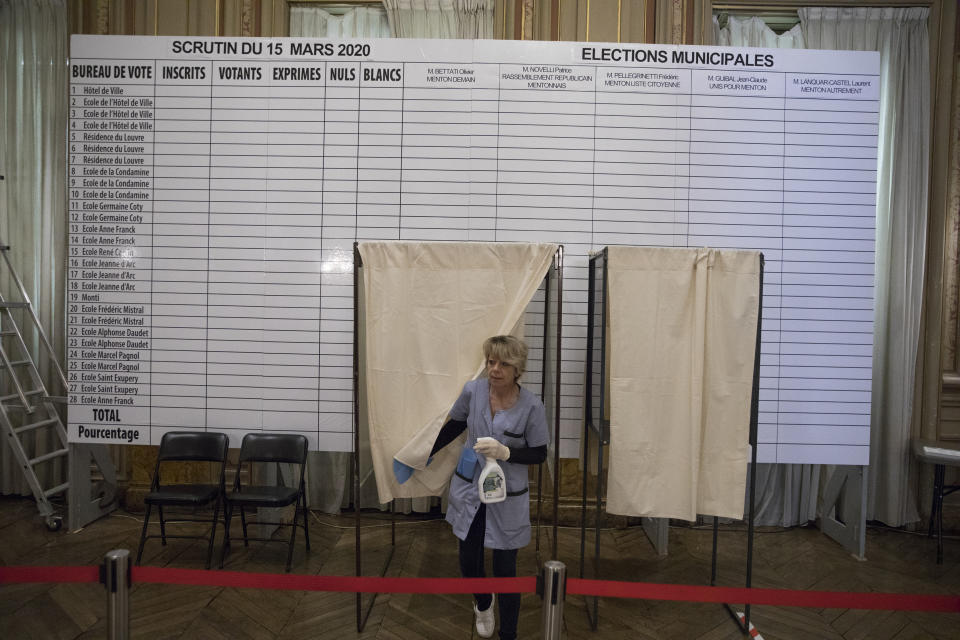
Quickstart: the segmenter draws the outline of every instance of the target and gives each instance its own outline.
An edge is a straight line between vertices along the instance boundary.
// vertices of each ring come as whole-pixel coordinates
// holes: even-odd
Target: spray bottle
[[[481,502],[488,504],[496,503],[504,501],[507,496],[505,473],[502,468],[494,459],[485,456],[485,464],[481,471],[478,482],[479,495]],[[490,440],[496,442],[494,438],[485,437],[478,438],[478,442],[485,440]]]

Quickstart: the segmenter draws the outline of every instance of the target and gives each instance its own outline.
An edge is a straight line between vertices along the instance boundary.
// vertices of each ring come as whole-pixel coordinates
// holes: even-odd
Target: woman
[[[518,381],[525,369],[528,349],[522,341],[512,336],[494,336],[484,341],[483,350],[486,363],[486,377],[470,381],[465,385],[435,443],[432,453],[436,453],[466,429],[467,438],[450,487],[447,519],[459,541],[459,557],[462,575],[466,577],[484,577],[484,547],[493,549],[493,572],[495,577],[516,577],[517,550],[530,542],[528,466],[545,461],[549,436],[543,403],[532,393],[521,387]],[[489,505],[481,503],[477,483],[484,461],[484,456],[497,459],[506,475],[507,497],[505,501]],[[498,599],[500,610],[500,640],[515,640],[521,594],[499,594]],[[492,594],[475,594],[475,623],[479,637],[492,637],[495,624]],[[495,441],[477,444],[477,439],[491,436]]]

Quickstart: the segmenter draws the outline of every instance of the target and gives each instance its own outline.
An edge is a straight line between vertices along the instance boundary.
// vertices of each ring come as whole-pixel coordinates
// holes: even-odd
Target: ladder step
[[[14,433],[20,433],[37,429],[56,424],[59,422],[59,418],[53,418],[44,420],[24,425],[14,429]]]
[[[34,458],[29,461],[31,465],[35,465],[40,463],[58,457],[64,456],[68,454],[68,448],[62,448],[40,456]]]
[[[67,396],[45,396],[40,397],[39,401],[44,402],[56,403],[63,404],[67,403]]]
[[[10,365],[11,367],[28,365],[32,365],[33,361],[29,359],[21,360],[10,361]]]
[[[23,394],[25,397],[29,397],[38,395],[42,395],[45,391],[44,389],[34,389],[36,390],[24,391]],[[8,395],[0,396],[0,403],[7,402],[11,400],[18,399],[20,396],[17,394],[10,394]],[[41,397],[41,401],[44,399]]]
[[[18,331],[14,330],[4,330],[0,331],[0,337],[19,335]]]
[[[49,497],[53,495],[57,494],[69,488],[69,482],[65,482],[52,488],[44,491],[45,497]]]
[[[31,304],[24,302],[2,302],[0,305],[0,309],[6,309],[29,308]]]

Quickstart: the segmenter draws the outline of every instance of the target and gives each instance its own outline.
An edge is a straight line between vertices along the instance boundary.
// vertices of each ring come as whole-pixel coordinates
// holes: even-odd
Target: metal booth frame
[[[610,441],[610,424],[605,412],[607,365],[606,351],[607,343],[607,317],[608,253],[606,248],[590,256],[588,268],[588,295],[586,369],[584,388],[584,417],[582,465],[583,470],[579,577],[584,579],[586,562],[587,504],[591,433],[597,440],[597,476],[595,498],[594,522],[593,579],[600,579],[599,561],[601,520],[603,500],[604,448]],[[749,440],[751,447],[751,458],[749,468],[746,571],[745,586],[750,589],[752,582],[752,568],[755,520],[755,483],[756,479],[760,357],[763,307],[764,255],[760,253],[758,314],[750,411]],[[599,620],[599,596],[585,596],[585,610],[592,630],[597,631]],[[713,530],[710,585],[715,586],[717,575],[717,557],[719,517],[713,516]],[[728,604],[723,605],[743,633],[750,633],[750,605],[746,603],[742,617]],[[594,395],[594,379],[599,376],[599,395]],[[594,397],[599,398],[600,407],[594,406]],[[599,326],[596,325],[599,305]]]
[[[544,295],[543,314],[543,370],[541,374],[541,398],[546,401],[550,386],[554,387],[552,413],[554,454],[552,539],[551,558],[556,560],[558,553],[559,493],[559,456],[563,306],[563,245],[558,245],[550,266],[543,280]],[[353,242],[353,371],[353,451],[352,462],[355,541],[355,576],[363,576],[361,530],[360,481],[360,354],[359,334],[360,312],[359,288],[362,260],[359,250],[359,242]],[[535,536],[536,561],[541,564],[540,534],[543,499],[543,463],[537,468],[537,488]],[[364,609],[363,594],[358,592],[356,596],[356,627],[358,632],[363,631],[379,593],[372,593],[368,604]],[[379,573],[381,577],[386,575],[396,547],[396,522],[394,504],[390,503],[390,547]],[[554,340],[552,353],[548,341],[552,330]],[[551,419],[550,407],[545,401],[548,423]],[[548,385],[548,370],[552,371],[553,379]]]

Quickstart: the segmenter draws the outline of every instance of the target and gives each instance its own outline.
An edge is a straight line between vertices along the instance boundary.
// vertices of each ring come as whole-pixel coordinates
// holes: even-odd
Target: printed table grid
[[[116,408],[125,426],[140,430],[139,442],[156,443],[163,431],[176,427],[305,432],[315,449],[350,450],[352,421],[352,245],[357,240],[560,242],[565,246],[560,450],[565,457],[578,456],[586,331],[587,255],[609,244],[760,249],[766,257],[761,365],[759,454],[762,461],[865,460],[869,439],[878,76],[869,72],[843,74],[845,85],[866,87],[864,100],[828,94],[801,95],[802,79],[836,77],[832,71],[662,69],[575,64],[530,65],[486,62],[73,59],[73,65],[126,66],[141,78],[74,78],[71,86],[69,338],[71,440],[90,419],[90,408]],[[543,345],[535,303],[526,317],[533,352],[527,384],[539,388]],[[656,72],[670,80],[637,89],[626,79]],[[314,80],[273,80],[294,67]]]

